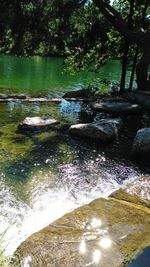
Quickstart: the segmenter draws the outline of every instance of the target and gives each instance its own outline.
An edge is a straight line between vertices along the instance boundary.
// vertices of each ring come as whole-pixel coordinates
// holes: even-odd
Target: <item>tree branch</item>
[[[128,29],[128,24],[124,21],[122,17],[117,10],[116,10],[110,5],[103,0],[93,0],[93,1],[95,4],[109,21],[128,41],[141,44],[143,45],[145,43],[145,39],[150,38],[150,33],[138,32],[130,31],[132,30]]]

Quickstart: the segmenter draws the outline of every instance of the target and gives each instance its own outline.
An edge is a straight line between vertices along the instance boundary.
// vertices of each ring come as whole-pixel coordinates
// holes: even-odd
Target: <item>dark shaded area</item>
[[[150,265],[150,247],[149,247],[145,249],[142,254],[141,254],[132,262],[125,266],[128,267],[149,267]]]

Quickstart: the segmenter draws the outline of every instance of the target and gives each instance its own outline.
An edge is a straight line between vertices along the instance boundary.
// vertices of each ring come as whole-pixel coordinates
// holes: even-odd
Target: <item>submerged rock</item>
[[[56,267],[54,266],[69,267],[97,266],[106,267],[123,267],[126,263],[132,259],[142,250],[149,245],[150,235],[150,210],[144,206],[140,208],[134,204],[120,200],[112,199],[97,199],[87,205],[85,205],[68,214],[37,233],[32,235],[20,245],[16,252],[21,263],[21,267],[29,266],[32,267]]]
[[[113,114],[123,114],[121,115],[128,114],[133,114],[139,112],[141,112],[141,108],[138,104],[134,104],[127,102],[104,102],[100,103],[95,103],[91,106],[97,111],[100,111]]]
[[[133,142],[131,152],[132,155],[137,156],[143,154],[143,155],[146,154],[144,155],[150,154],[150,128],[143,128],[139,130],[138,130]]]
[[[69,133],[73,135],[89,138],[102,141],[110,141],[115,139],[118,134],[118,132],[122,127],[123,124],[121,119],[103,119],[98,122],[94,123],[79,124],[73,125],[69,128]]]
[[[27,117],[23,122],[19,124],[18,129],[19,132],[27,133],[28,132],[39,132],[50,129],[52,126],[58,123],[58,121],[54,119],[51,119],[43,117]]]

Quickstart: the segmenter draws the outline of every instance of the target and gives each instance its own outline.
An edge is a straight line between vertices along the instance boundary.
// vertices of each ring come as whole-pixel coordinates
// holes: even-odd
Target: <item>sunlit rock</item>
[[[139,112],[141,112],[141,108],[138,104],[134,104],[127,102],[103,102],[99,103],[95,103],[91,106],[97,111],[100,111],[112,114],[117,114],[115,115],[120,114],[124,115],[127,114],[133,114]]]
[[[93,253],[93,263],[99,264],[101,257],[101,251],[97,249],[97,251],[96,249]]]
[[[138,178],[133,182],[116,191],[111,194],[111,197],[122,200],[140,205],[145,206],[150,208],[150,176],[143,176],[139,178]]]
[[[119,131],[122,127],[122,120],[120,119],[103,119],[98,122],[94,123],[80,124],[72,125],[69,129],[69,133],[76,136],[80,136],[82,137],[94,139],[102,141],[109,141],[114,140],[117,136]]]
[[[96,228],[100,227],[102,223],[100,219],[96,218],[93,218],[91,222],[91,226],[92,228]]]
[[[86,252],[86,243],[83,239],[80,244],[79,251],[81,254],[85,254]]]
[[[98,199],[71,212],[37,233],[33,234],[25,241],[21,244],[17,250],[21,264],[21,267],[25,267],[26,258],[30,260],[30,267],[44,267],[42,266],[51,267],[55,266],[68,267],[80,267],[87,266],[110,267],[124,267],[126,263],[135,257],[142,250],[149,245],[150,235],[150,211],[148,208],[140,206],[121,200],[110,198],[112,199]],[[86,227],[86,225],[90,225],[93,221],[95,227]],[[101,223],[96,223],[100,220]]]
[[[6,99],[7,97],[7,95],[3,93],[0,93],[0,99]]]
[[[19,124],[18,129],[19,132],[27,133],[28,132],[39,132],[44,131],[49,129],[54,125],[58,123],[58,121],[54,119],[51,119],[43,117],[27,117],[23,122]]]
[[[150,128],[143,128],[139,130],[138,130],[136,135],[133,141],[131,152],[132,155],[136,156],[140,156],[142,153],[142,155],[146,154],[144,155],[150,154]]]
[[[110,238],[106,237],[105,237],[101,239],[99,243],[100,246],[105,249],[109,249],[110,248],[112,244],[112,240]]]

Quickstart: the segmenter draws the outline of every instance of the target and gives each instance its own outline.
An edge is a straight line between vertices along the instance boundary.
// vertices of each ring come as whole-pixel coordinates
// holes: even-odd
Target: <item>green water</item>
[[[127,132],[121,136],[113,143],[104,148],[101,144],[98,146],[90,142],[86,142],[75,139],[69,136],[67,130],[62,130],[62,126],[82,122],[93,121],[93,115],[89,105],[79,102],[69,102],[64,100],[60,103],[38,104],[40,103],[28,104],[22,104],[11,101],[8,103],[0,103],[0,212],[0,233],[7,229],[5,239],[8,253],[12,252],[25,237],[38,230],[75,208],[101,196],[106,196],[120,186],[124,180],[132,180],[143,172],[128,159],[128,152],[130,148],[131,133],[129,139]],[[98,77],[110,79],[116,82],[119,78],[119,62],[111,62],[102,70],[101,74],[97,74],[83,73],[77,76],[71,76],[63,72],[63,60],[54,58],[42,58],[38,57],[28,58],[18,58],[6,56],[0,56],[0,82],[1,92],[22,93],[33,95],[45,94],[59,96],[67,90],[77,89],[90,83]],[[53,131],[32,135],[24,135],[17,132],[17,128],[20,122],[27,116],[43,116],[57,119],[60,123]],[[133,137],[137,129],[136,125],[133,131]],[[132,118],[130,123],[133,129]]]
[[[79,88],[95,85],[99,85],[99,80],[103,80],[103,79],[114,82],[118,82],[120,78],[121,66],[119,61],[111,61],[101,69],[99,74],[84,72],[77,75],[70,75],[64,71],[64,66],[62,58],[44,58],[37,56],[27,58],[25,57],[4,56],[0,56],[0,92],[24,93],[30,95],[49,95],[51,96],[56,95],[60,96],[66,91],[72,89],[81,89]],[[4,90],[1,89],[4,88]]]

